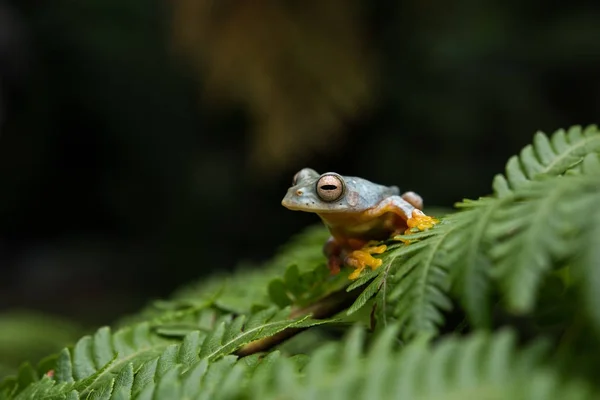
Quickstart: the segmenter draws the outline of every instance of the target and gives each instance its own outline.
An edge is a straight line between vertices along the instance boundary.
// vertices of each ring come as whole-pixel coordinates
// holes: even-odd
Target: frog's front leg
[[[423,208],[423,200],[421,196],[416,193],[412,191],[402,193],[401,198],[406,201],[414,207],[420,210],[424,209]]]
[[[382,201],[375,207],[365,212],[369,217],[378,217],[388,213],[392,213],[400,217],[405,225],[394,227],[401,233],[408,233],[415,227],[422,231],[431,228],[440,221],[423,213],[418,206],[422,207],[422,199],[415,192],[408,192],[400,196],[392,196],[388,197]]]

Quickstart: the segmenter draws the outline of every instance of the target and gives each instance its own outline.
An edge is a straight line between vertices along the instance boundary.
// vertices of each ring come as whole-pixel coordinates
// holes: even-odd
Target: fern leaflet
[[[455,236],[452,235],[459,226],[453,222],[453,217],[449,217],[430,231],[397,238],[411,240],[410,244],[394,245],[384,254],[382,266],[367,278],[375,275],[374,279],[349,309],[348,314],[360,309],[373,295],[382,306],[382,318],[387,318],[387,304],[393,305],[392,315],[403,325],[403,336],[408,338],[420,333],[435,333],[438,327],[443,321],[441,310],[448,310],[452,307],[447,295],[449,282],[447,269],[451,260],[447,256],[447,249],[454,246]],[[349,289],[355,288],[352,284]]]
[[[506,330],[492,335],[481,333],[462,339],[455,338],[445,339],[433,347],[423,340],[417,340],[399,350],[396,342],[397,326],[392,326],[382,331],[366,352],[362,350],[365,340],[364,331],[357,329],[352,330],[344,345],[332,344],[317,350],[309,362],[301,370],[297,360],[283,357],[276,351],[263,359],[239,360],[229,355],[211,363],[206,359],[198,360],[188,365],[174,364],[159,370],[156,360],[146,362],[137,372],[130,364],[103,386],[90,393],[89,399],[130,400],[194,398],[199,399],[328,399],[332,398],[383,399],[414,399],[433,398],[437,399],[476,398],[547,400],[557,399],[584,400],[597,398],[585,383],[575,379],[564,381],[544,360],[547,346],[534,345],[517,352],[515,335]],[[63,399],[82,399],[87,397],[75,391],[70,391],[59,397]],[[38,396],[41,391],[31,393]]]
[[[600,293],[598,289],[600,286],[600,210],[598,207],[600,200],[600,196],[597,196],[597,201],[595,205],[595,209],[590,207],[589,220],[589,233],[586,240],[581,247],[582,256],[575,263],[578,282],[581,288],[584,309],[597,333],[600,332]]]
[[[579,126],[573,126],[566,132],[562,129],[555,132],[550,139],[541,132],[535,134],[533,144],[527,146],[520,152],[520,157],[514,156],[509,159],[506,168],[506,176],[498,175],[494,178],[493,186],[496,196],[503,197],[510,194],[510,192],[521,187],[531,181],[546,176],[556,177],[563,174],[578,165],[587,154],[600,152],[600,132],[594,124],[583,129]]]
[[[446,339],[431,349],[424,340],[416,340],[400,351],[396,349],[397,326],[385,329],[366,354],[361,351],[362,335],[354,330],[345,346],[331,345],[318,350],[300,375],[282,357],[273,363],[272,374],[264,374],[259,380],[255,375],[250,383],[250,395],[242,398],[259,399],[328,399],[332,398],[347,399],[416,399],[433,398],[442,400],[459,398],[528,399],[548,400],[555,399],[594,399],[591,389],[578,380],[562,381],[550,368],[542,367],[544,348],[537,345],[517,353],[514,335],[506,331],[491,335],[480,333],[465,339]]]
[[[582,235],[586,230],[590,215],[600,202],[600,188],[597,176],[565,176],[558,179],[532,183],[526,187],[516,191],[514,201],[495,211],[492,216],[492,222],[486,234],[489,241],[493,244],[489,253],[494,262],[492,273],[502,287],[509,308],[517,312],[530,312],[534,306],[540,280],[543,276],[555,263],[574,257],[577,253]]]
[[[102,398],[101,394],[121,395],[123,391],[142,394],[148,384],[178,368],[182,372],[186,371],[189,367],[202,361],[207,365],[217,363],[223,358],[228,356],[244,345],[256,340],[270,336],[289,328],[304,328],[329,322],[325,320],[312,320],[307,316],[295,319],[289,319],[289,309],[279,310],[273,308],[260,311],[249,316],[223,316],[212,331],[207,334],[200,331],[194,331],[186,335],[180,345],[151,334],[148,323],[139,324],[132,332],[120,331],[111,336],[107,328],[100,329],[93,337],[87,336],[80,340],[72,350],[68,349],[63,350],[57,360],[53,378],[45,377],[41,380],[32,384],[14,398],[16,399],[51,399],[77,395],[81,398]],[[131,382],[129,369],[136,372],[136,380]],[[131,389],[124,390],[123,385],[129,381]]]

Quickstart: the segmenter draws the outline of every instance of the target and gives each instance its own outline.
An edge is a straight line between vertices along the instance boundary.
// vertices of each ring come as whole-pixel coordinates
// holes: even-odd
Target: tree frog
[[[407,192],[401,195],[398,187],[380,185],[358,177],[345,176],[332,172],[321,174],[310,168],[304,168],[295,174],[292,184],[282,201],[282,205],[291,210],[317,213],[332,234],[324,247],[324,252],[328,260],[328,266],[332,274],[339,274],[342,264],[355,268],[348,279],[357,279],[365,268],[369,267],[373,270],[381,266],[382,260],[371,255],[383,253],[388,248],[384,245],[374,245],[375,242],[387,239],[394,235],[411,232],[413,228],[424,230],[431,228],[440,221],[422,213],[423,201],[419,195],[413,192]]]

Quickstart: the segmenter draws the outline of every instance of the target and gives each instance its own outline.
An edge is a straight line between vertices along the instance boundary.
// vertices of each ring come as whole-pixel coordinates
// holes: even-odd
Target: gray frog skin
[[[295,175],[293,185],[288,190],[286,195],[282,201],[282,205],[291,210],[319,213],[361,212],[372,208],[386,198],[400,194],[399,188],[395,186],[383,186],[358,177],[344,176],[331,172],[320,175],[314,169],[304,168]],[[340,197],[334,200],[328,201],[319,196],[319,188],[317,184],[321,177],[330,176],[337,178],[339,183]],[[334,178],[332,182],[324,183],[337,183]]]
[[[370,254],[380,254],[387,246],[365,247],[370,241],[384,240],[396,234],[410,231],[413,227],[422,230],[432,227],[438,221],[422,213],[422,198],[413,192],[406,192],[401,197],[398,187],[378,185],[362,178],[345,176],[330,172],[321,175],[311,168],[304,168],[294,176],[293,183],[282,201],[282,205],[291,210],[316,213],[328,228],[332,236],[326,244],[324,250],[329,260],[328,265],[332,273],[339,272],[341,263],[357,268],[348,278],[355,279],[366,266],[375,268],[381,265],[381,259],[374,258]]]

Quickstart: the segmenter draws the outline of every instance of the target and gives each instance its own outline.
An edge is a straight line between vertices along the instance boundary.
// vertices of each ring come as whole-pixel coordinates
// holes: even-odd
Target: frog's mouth
[[[311,192],[310,188],[298,186],[288,188],[288,191],[280,203],[289,210],[313,213],[341,213],[348,212],[349,210],[345,200],[340,199],[336,201],[329,202],[325,202],[318,198],[317,195]]]
[[[309,200],[301,200],[293,199],[291,200],[286,196],[281,203],[284,207],[292,211],[299,211],[311,213],[327,213],[327,214],[348,212],[347,208],[336,208],[332,204],[331,208],[327,207],[323,207],[317,203]]]
[[[306,211],[310,208],[310,204],[303,204],[300,202],[294,201],[290,201],[289,197],[285,197],[281,202],[282,205],[286,208],[293,211]]]

